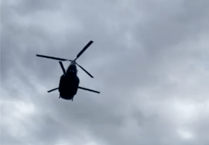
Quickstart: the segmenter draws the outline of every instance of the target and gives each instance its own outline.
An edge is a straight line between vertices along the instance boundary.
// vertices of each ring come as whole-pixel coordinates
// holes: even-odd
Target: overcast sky
[[[0,144],[5,145],[209,145],[209,139],[209,28],[209,0],[92,0],[87,1],[75,0],[4,0],[1,3],[1,99],[0,103],[1,109],[1,121],[0,128],[1,133]],[[77,61],[96,78],[91,78],[79,69],[80,86],[98,90],[101,94],[97,94],[86,91],[79,90],[73,101],[60,100],[58,91],[50,93],[46,91],[59,86],[59,79],[62,74],[58,61],[36,57],[36,54],[41,54],[71,59],[75,58],[78,53],[90,40],[95,41],[84,54]],[[70,63],[64,62],[65,69]]]

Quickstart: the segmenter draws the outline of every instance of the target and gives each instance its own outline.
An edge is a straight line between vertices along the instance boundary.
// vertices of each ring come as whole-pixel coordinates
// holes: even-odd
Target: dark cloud
[[[208,144],[207,133],[208,114],[207,110],[208,78],[207,58],[208,54],[207,48],[208,28],[208,1],[204,0],[196,1],[171,1],[167,2],[161,1],[156,2],[151,0],[147,1],[90,1],[86,2],[80,1],[27,1],[2,1],[1,69],[2,94],[1,105],[1,115],[3,119],[1,126],[1,143],[6,145],[29,144],[55,144],[62,143],[82,144],[92,141],[99,144],[119,144],[124,145],[128,144],[163,145],[172,144],[187,145]],[[101,91],[100,95],[94,94],[80,90],[73,102],[58,99],[58,92],[47,94],[47,90],[57,87],[62,72],[57,61],[37,58],[36,54],[48,55],[73,59],[89,40],[95,40],[91,47],[77,61],[94,75],[96,79],[92,79],[79,69],[79,74],[81,81],[81,86],[87,87]],[[67,67],[67,61],[64,66]]]

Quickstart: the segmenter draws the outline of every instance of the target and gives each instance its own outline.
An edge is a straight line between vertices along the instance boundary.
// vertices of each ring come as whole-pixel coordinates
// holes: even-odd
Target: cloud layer
[[[11,0],[1,2],[2,13],[1,22],[2,33],[1,38],[1,126],[1,144],[6,145],[78,145],[125,145],[129,144],[136,145],[142,144],[147,145],[208,145],[209,108],[208,89],[209,85],[208,64],[209,13],[207,0],[184,0],[156,1],[152,0],[128,1],[99,1],[91,0],[87,2],[76,0],[63,0],[59,1],[39,0],[35,1],[29,0]],[[58,99],[58,91],[49,94],[45,91],[57,87],[62,71],[57,61],[37,58],[35,54],[41,54],[73,59],[89,40],[95,41],[86,52],[77,61],[96,77],[92,79],[79,69],[79,75],[81,82],[80,86],[91,88],[101,91],[100,95],[80,90],[76,96],[73,102]],[[70,63],[64,62],[65,68]]]

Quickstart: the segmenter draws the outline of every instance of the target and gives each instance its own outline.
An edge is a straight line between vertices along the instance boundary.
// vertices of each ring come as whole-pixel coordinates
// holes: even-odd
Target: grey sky
[[[209,145],[209,96],[209,62],[209,16],[209,0],[171,0],[167,1],[141,0],[118,0],[112,1],[92,0],[88,1],[72,0],[62,0],[58,1],[52,0],[6,0],[1,2],[1,125],[1,145],[116,145],[204,145]],[[57,61],[36,57],[36,54],[40,54],[73,59],[77,54],[90,40],[95,41],[84,54],[77,60],[96,78],[92,79],[79,69],[79,75],[81,82],[80,86],[91,88],[101,91],[101,95],[79,90],[73,102],[58,99],[58,91],[48,94],[47,90],[57,87],[62,71]],[[65,67],[69,66],[66,61]]]

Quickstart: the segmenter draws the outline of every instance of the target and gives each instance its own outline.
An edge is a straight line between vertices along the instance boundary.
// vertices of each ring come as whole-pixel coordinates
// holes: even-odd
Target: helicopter
[[[83,49],[79,52],[74,60],[67,59],[55,57],[49,56],[44,55],[36,54],[37,57],[41,57],[45,58],[58,60],[61,68],[63,72],[63,73],[60,78],[59,85],[59,87],[49,90],[48,93],[53,92],[51,91],[59,90],[59,98],[61,98],[67,100],[72,100],[72,102],[74,97],[77,93],[77,90],[80,89],[96,93],[100,94],[99,93],[101,92],[94,90],[82,87],[79,86],[80,80],[78,76],[77,75],[77,66],[79,67],[85,72],[92,78],[94,78],[91,74],[75,61],[84,53],[84,51],[94,42],[91,40],[87,43]],[[66,71],[62,62],[64,61],[69,61],[71,62],[69,66],[68,67],[67,71]]]

